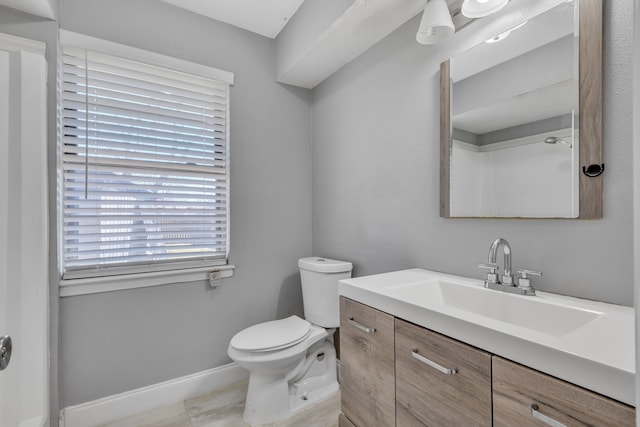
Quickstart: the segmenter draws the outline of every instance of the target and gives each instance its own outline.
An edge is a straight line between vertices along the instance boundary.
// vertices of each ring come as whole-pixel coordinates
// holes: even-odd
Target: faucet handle
[[[520,277],[518,281],[518,287],[522,288],[523,289],[531,289],[530,278],[526,276],[542,276],[542,272],[532,270],[524,269],[518,269],[517,271],[520,275]]]
[[[499,283],[498,279],[498,275],[496,272],[499,268],[498,264],[492,263],[482,263],[477,265],[480,268],[488,269],[489,271],[487,276],[487,280],[484,282],[495,283]]]
[[[499,269],[499,265],[494,263],[481,263],[477,265],[480,268],[489,269],[490,271],[490,273],[494,273]]]

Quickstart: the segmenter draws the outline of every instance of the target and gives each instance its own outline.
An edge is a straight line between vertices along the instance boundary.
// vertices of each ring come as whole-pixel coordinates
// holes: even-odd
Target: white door
[[[0,50],[0,94],[4,94],[0,98],[0,337],[10,334],[8,314],[9,307],[7,283],[8,279],[8,229],[9,225],[8,220],[9,152],[9,96],[10,52]],[[7,365],[7,369],[0,371],[0,425],[12,426],[17,424],[17,414],[9,398],[11,391],[9,385],[17,380]],[[9,355],[4,355],[7,360]]]
[[[44,44],[11,36],[0,34],[0,427],[48,426],[48,254],[46,110],[46,81],[47,69],[44,54]],[[8,347],[2,348],[3,338],[7,336],[12,338],[12,354],[9,360]]]

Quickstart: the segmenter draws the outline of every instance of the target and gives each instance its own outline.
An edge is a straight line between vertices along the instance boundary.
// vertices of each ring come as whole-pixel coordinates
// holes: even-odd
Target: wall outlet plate
[[[220,271],[218,270],[212,270],[210,271],[209,272],[209,282],[210,286],[215,288],[216,287],[220,284]]]

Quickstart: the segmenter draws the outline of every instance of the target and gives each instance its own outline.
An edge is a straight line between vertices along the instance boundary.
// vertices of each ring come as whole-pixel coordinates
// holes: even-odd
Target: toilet
[[[339,304],[338,281],[351,277],[352,263],[317,257],[299,259],[305,319],[295,316],[254,325],[239,332],[231,339],[228,349],[228,356],[239,365],[249,371],[249,382],[243,418],[250,424],[266,424],[282,420],[333,395],[338,389],[335,349],[333,339],[335,328],[339,327]]]

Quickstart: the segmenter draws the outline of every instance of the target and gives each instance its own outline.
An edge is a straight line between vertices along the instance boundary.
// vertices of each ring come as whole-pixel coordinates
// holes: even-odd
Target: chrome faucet
[[[489,250],[488,261],[489,264],[497,265],[497,253],[499,248],[502,247],[504,255],[504,273],[502,277],[502,283],[505,285],[513,285],[513,277],[511,271],[512,267],[511,256],[511,249],[510,245],[506,239],[502,238],[497,238],[491,245]]]
[[[519,269],[520,276],[517,287],[514,283],[512,272],[511,247],[507,240],[503,238],[497,238],[490,246],[488,258],[488,263],[477,265],[481,268],[490,270],[484,283],[486,288],[518,294],[531,296],[535,295],[535,290],[530,284],[530,278],[526,276],[542,276],[541,272],[523,269]],[[497,272],[498,268],[497,259],[498,250],[502,247],[504,255],[504,273],[501,281]]]

